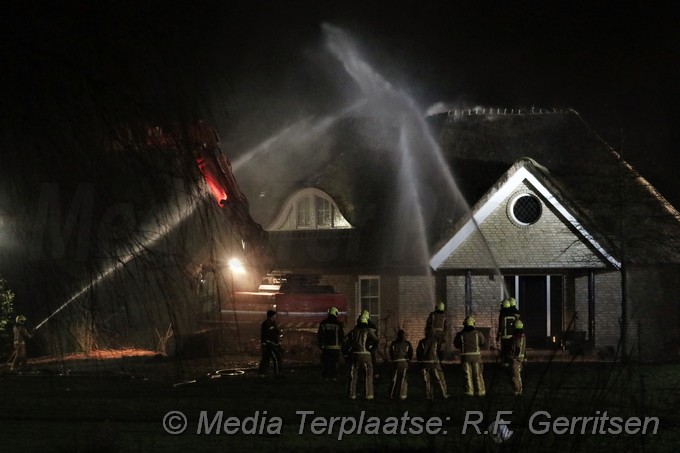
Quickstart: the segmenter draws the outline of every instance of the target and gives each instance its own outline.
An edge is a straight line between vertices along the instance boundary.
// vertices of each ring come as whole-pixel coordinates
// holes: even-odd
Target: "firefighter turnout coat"
[[[327,318],[320,323],[317,333],[317,340],[318,344],[321,349],[322,375],[323,379],[337,379],[337,371],[344,339],[344,327],[342,322],[338,320],[336,316],[329,314]]]
[[[483,334],[472,326],[465,326],[462,330],[458,332],[454,340],[454,346],[461,350],[461,362],[463,366],[466,382],[466,387],[465,394],[471,396],[475,395],[475,387],[477,395],[485,396],[485,385],[483,375],[483,366],[481,354],[481,349],[486,346],[486,339]]]

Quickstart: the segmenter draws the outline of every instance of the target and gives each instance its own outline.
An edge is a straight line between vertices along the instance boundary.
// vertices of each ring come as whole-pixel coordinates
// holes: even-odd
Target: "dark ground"
[[[444,365],[451,399],[429,402],[424,398],[423,380],[415,367],[411,369],[409,399],[396,402],[387,398],[389,385],[388,370],[381,364],[375,401],[349,401],[345,392],[345,367],[337,383],[320,380],[320,366],[290,363],[283,378],[256,376],[257,356],[212,357],[185,361],[153,356],[32,363],[31,369],[22,375],[4,372],[0,376],[4,410],[0,417],[2,451],[673,451],[680,439],[680,364],[628,364],[587,360],[582,356],[544,357],[545,362],[529,362],[525,371],[525,396],[513,397],[507,370],[488,362],[484,372],[489,394],[485,398],[463,397],[462,369],[457,362]],[[609,417],[659,417],[659,427],[656,434],[532,434],[529,418],[538,411],[546,411],[553,418],[608,414]],[[374,415],[386,427],[390,417],[437,417],[443,425],[437,434],[351,433],[338,440],[338,421],[330,433],[320,425],[311,427],[311,417],[353,417],[357,422],[365,410],[365,420]],[[489,435],[477,434],[471,425],[462,433],[466,417],[484,417],[483,429],[498,415],[510,422],[515,435],[499,446]],[[171,410],[187,415],[188,427],[181,435],[170,435],[163,428],[164,419]],[[199,433],[201,411],[209,423],[222,411],[223,421],[210,434]],[[241,431],[235,434],[215,433],[229,417],[237,417]],[[301,415],[297,411],[311,411],[300,435]]]

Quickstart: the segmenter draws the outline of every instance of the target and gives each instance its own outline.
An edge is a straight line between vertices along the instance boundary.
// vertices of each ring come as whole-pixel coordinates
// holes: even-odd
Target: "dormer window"
[[[288,199],[278,217],[267,230],[276,231],[310,229],[346,229],[351,227],[348,221],[343,217],[335,203],[329,195],[319,189],[311,188],[307,188],[297,192]]]

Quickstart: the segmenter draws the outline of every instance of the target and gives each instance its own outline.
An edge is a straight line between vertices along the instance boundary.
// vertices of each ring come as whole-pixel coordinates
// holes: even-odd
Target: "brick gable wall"
[[[605,264],[598,256],[594,254],[581,237],[576,235],[542,200],[543,209],[541,218],[534,224],[529,226],[520,226],[511,220],[508,211],[508,202],[521,194],[535,194],[529,186],[523,185],[518,188],[486,218],[477,231],[473,232],[444,262],[441,267],[445,269],[506,268],[604,268]]]

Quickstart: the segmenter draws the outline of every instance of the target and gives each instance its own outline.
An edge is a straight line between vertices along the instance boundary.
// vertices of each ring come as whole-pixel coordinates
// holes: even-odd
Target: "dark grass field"
[[[75,368],[35,366],[26,375],[0,374],[3,408],[0,424],[0,451],[112,452],[267,451],[441,451],[652,452],[677,451],[680,439],[680,363],[649,365],[581,361],[528,363],[525,372],[525,395],[513,397],[507,370],[493,363],[484,366],[488,393],[484,398],[463,396],[462,371],[458,363],[444,365],[451,399],[425,401],[422,377],[415,367],[411,369],[409,398],[405,401],[387,399],[389,382],[387,366],[381,366],[375,401],[351,401],[346,398],[344,368],[338,382],[322,382],[319,366],[307,364],[289,365],[283,378],[258,377],[254,367],[256,358],[235,362],[217,358],[188,361],[144,358],[108,362],[98,361]],[[514,435],[502,445],[483,432],[497,416],[509,422]],[[170,435],[164,428],[164,418],[171,428],[179,428],[180,415],[166,415],[175,410],[186,416],[187,426],[181,434]],[[645,435],[635,421],[657,416],[658,429],[651,418]],[[583,434],[583,422],[572,417],[600,417],[600,425],[587,424]],[[605,411],[608,418],[620,417],[619,427],[601,421]],[[556,421],[559,434],[545,428]],[[567,433],[573,424],[575,433]]]

